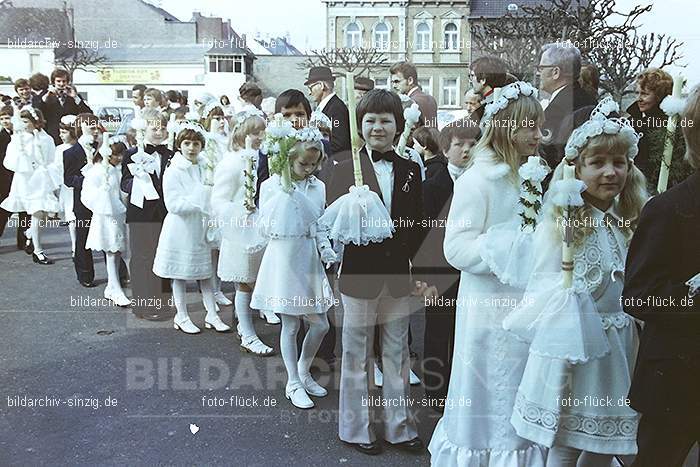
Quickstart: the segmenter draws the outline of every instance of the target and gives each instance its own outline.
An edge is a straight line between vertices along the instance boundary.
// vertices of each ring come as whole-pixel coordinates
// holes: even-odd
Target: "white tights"
[[[119,267],[118,267],[120,256],[120,252],[106,252],[107,285],[106,288],[115,291],[115,292],[120,291],[123,293],[121,286],[119,275]]]
[[[31,215],[31,223],[30,227],[27,231],[26,236],[31,238],[33,245],[34,250],[34,254],[38,254],[43,252],[40,239],[40,227],[43,222],[45,217],[42,215],[40,216],[36,213]]]
[[[186,280],[176,279],[172,279],[172,289],[176,310],[176,319],[182,320],[188,317],[186,301]],[[207,312],[207,318],[217,314],[213,288],[213,283],[211,278],[198,281],[202,296],[204,305]]]
[[[547,459],[546,467],[610,467],[614,456],[607,454],[601,454],[593,453],[569,447],[554,445],[549,451]]]
[[[325,314],[311,314],[300,316],[281,314],[281,322],[280,347],[281,353],[288,375],[288,383],[296,382],[301,383],[302,379],[309,375],[310,367],[325,335],[329,329],[329,324]],[[300,357],[298,357],[297,346],[297,336],[302,318],[308,323],[309,327],[303,342]]]

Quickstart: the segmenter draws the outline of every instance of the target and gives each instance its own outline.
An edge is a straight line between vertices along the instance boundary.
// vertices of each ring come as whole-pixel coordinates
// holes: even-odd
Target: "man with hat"
[[[369,78],[360,76],[355,76],[354,81],[354,88],[356,92],[356,98],[358,102],[364,95],[368,91],[374,89],[375,84],[373,80]]]
[[[347,107],[334,91],[334,83],[335,79],[332,75],[331,68],[320,66],[318,67],[312,67],[309,72],[308,78],[304,84],[308,87],[311,98],[316,102],[317,106],[316,110],[321,112],[330,118],[332,127],[331,130],[330,145],[331,149],[330,159],[338,161],[350,158],[350,148],[351,150],[349,127],[349,115]]]

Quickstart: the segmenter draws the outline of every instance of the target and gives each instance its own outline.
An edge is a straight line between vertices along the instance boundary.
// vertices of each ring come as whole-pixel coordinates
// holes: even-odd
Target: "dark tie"
[[[167,151],[167,146],[162,144],[158,145],[148,144],[146,144],[145,148],[145,152],[149,154],[152,154],[153,152],[157,152],[161,155]]]
[[[373,162],[377,162],[381,160],[385,160],[388,162],[393,162],[395,154],[393,150],[393,149],[386,152],[372,151],[371,157]]]
[[[90,144],[93,149],[96,150],[98,149],[99,145],[99,143],[95,141]]]

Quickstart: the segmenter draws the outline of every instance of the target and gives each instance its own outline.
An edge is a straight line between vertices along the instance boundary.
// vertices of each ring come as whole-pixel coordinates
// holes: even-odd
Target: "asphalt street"
[[[329,389],[327,398],[315,398],[316,408],[303,411],[292,406],[284,397],[285,371],[279,354],[265,359],[240,352],[235,334],[205,330],[193,336],[173,330],[171,321],[153,322],[135,318],[130,311],[101,302],[106,277],[102,255],[95,255],[97,287],[86,290],[75,280],[66,226],[46,230],[45,249],[57,263],[47,266],[35,265],[27,254],[15,248],[14,229],[8,227],[0,241],[0,277],[3,291],[0,295],[0,362],[0,466],[191,465],[272,466],[396,466],[429,465],[429,454],[411,455],[387,447],[381,456],[371,457],[357,452],[337,440],[339,373],[325,372],[315,374],[317,381]],[[416,413],[421,438],[427,443],[439,417],[431,408],[419,408]],[[263,341],[279,350],[279,328],[256,319],[256,327]],[[203,325],[204,309],[193,283],[187,296],[193,322]],[[412,316],[413,350],[422,355],[423,318],[418,312]],[[232,321],[232,307],[223,307],[221,317],[230,325]],[[415,385],[411,393],[415,401],[423,400],[423,389]],[[697,467],[697,446],[686,463],[686,467]],[[230,298],[232,289],[224,288]]]
[[[350,449],[337,439],[338,373],[316,373],[318,382],[330,389],[327,398],[315,398],[316,408],[309,410],[296,409],[284,398],[285,372],[280,355],[267,358],[254,357],[241,353],[235,334],[203,329],[200,335],[187,335],[172,328],[172,321],[154,322],[136,319],[129,310],[94,302],[102,297],[107,276],[101,255],[95,254],[97,287],[88,290],[79,285],[73,271],[67,227],[51,228],[44,233],[46,253],[57,262],[47,266],[35,265],[29,256],[15,248],[14,230],[8,227],[0,242],[0,275],[3,291],[0,295],[0,341],[2,345],[0,371],[0,466],[53,465],[123,465],[346,466],[429,465],[429,454],[411,455],[387,447],[381,456],[370,457]],[[430,408],[417,411],[421,437],[427,443],[439,417]],[[261,339],[279,351],[279,328],[255,319]],[[193,283],[187,298],[193,321],[203,328],[204,310]],[[414,315],[414,334],[423,335],[422,317]],[[226,323],[232,324],[232,307],[224,307],[221,316]],[[423,398],[423,390],[417,385],[412,392],[415,399]],[[422,352],[422,339],[418,339],[416,351]]]

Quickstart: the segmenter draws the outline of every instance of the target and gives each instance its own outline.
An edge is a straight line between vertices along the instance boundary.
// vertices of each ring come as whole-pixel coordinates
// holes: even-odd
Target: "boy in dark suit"
[[[131,256],[130,263],[132,294],[135,304],[133,311],[138,317],[157,320],[170,318],[162,313],[168,299],[169,281],[158,277],[152,272],[153,262],[163,222],[167,213],[163,197],[162,180],[165,169],[174,154],[166,145],[168,120],[165,115],[154,108],[142,111],[142,117],[146,122],[144,139],[145,145],[144,150],[149,159],[138,162],[133,170],[144,175],[135,179],[134,174],[128,166],[133,162],[132,158],[137,154],[138,148],[134,148],[128,151],[122,164],[122,173],[121,190],[129,195],[126,218],[129,229],[129,237]],[[157,199],[143,199],[141,186],[134,192],[134,184],[150,183],[157,193]]]
[[[700,338],[700,294],[690,298],[691,292],[686,282],[700,272],[700,245],[697,240],[700,224],[700,87],[696,87],[690,94],[683,118],[687,124],[682,126],[687,148],[686,158],[696,172],[684,181],[650,200],[644,208],[628,252],[622,301],[625,311],[645,322],[629,397],[632,407],[642,414],[637,436],[638,454],[632,467],[681,466],[690,449],[700,438]]]
[[[384,439],[395,447],[412,452],[424,451],[424,446],[417,433],[415,421],[405,402],[410,396],[409,373],[408,325],[411,311],[409,297],[414,289],[410,274],[410,262],[422,240],[420,227],[423,217],[420,166],[397,155],[392,146],[404,125],[403,110],[399,96],[386,90],[374,89],[366,94],[357,106],[357,120],[365,145],[360,152],[363,180],[382,200],[396,226],[393,236],[381,242],[360,246],[349,244],[344,249],[339,283],[344,309],[342,340],[343,353],[340,386],[339,438],[359,451],[372,456],[382,451],[371,423],[370,407],[362,403],[369,395],[369,380],[373,363],[372,347],[375,322],[381,323],[384,376],[383,394],[385,399],[396,401],[394,406],[384,408]],[[346,193],[354,183],[352,159],[338,164],[328,185],[328,203]]]

